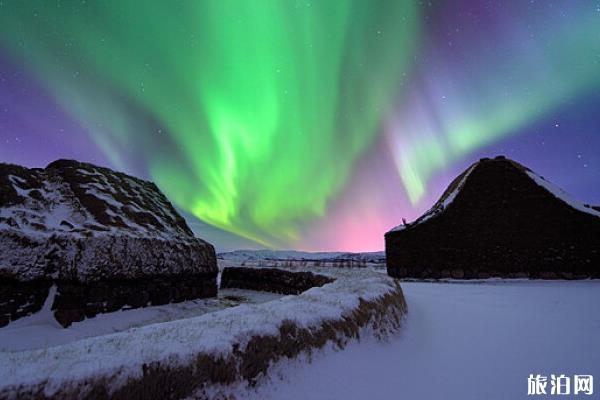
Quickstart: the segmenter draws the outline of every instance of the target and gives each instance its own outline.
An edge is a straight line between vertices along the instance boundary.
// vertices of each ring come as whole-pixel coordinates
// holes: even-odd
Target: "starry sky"
[[[294,0],[70,1],[0,0],[0,161],[40,167],[57,158],[73,158],[113,168],[154,181],[186,217],[197,234],[224,250],[238,248],[291,248],[303,250],[382,250],[384,233],[403,219],[412,220],[428,209],[454,177],[479,157],[503,154],[525,164],[586,203],[600,203],[600,1],[526,1]]]

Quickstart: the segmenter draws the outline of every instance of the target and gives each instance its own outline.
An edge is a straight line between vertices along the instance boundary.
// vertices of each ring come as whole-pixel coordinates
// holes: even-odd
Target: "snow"
[[[600,218],[600,212],[590,207],[587,207],[582,203],[572,198],[565,192],[561,189],[553,184],[549,182],[542,177],[536,174],[529,170],[527,170],[527,175],[532,179],[540,186],[544,188],[560,200],[564,202],[573,208],[578,210],[595,216]]]
[[[12,232],[24,234],[34,237],[48,237],[53,233],[67,230],[66,227],[60,225],[61,220],[69,221],[76,227],[86,220],[82,213],[75,208],[60,201],[61,194],[68,190],[66,184],[47,180],[43,182],[42,187],[36,189],[41,195],[44,200],[40,201],[30,197],[30,193],[35,189],[24,189],[20,186],[26,183],[23,179],[14,175],[8,175],[8,179],[12,184],[17,194],[25,199],[25,203],[0,208],[0,217],[5,219],[12,218],[20,228],[16,229],[6,223],[0,222],[0,229]],[[31,225],[44,226],[44,230]]]
[[[368,301],[389,293],[395,289],[394,281],[386,275],[366,269],[348,271],[334,270],[329,272],[336,275],[336,281],[322,287],[316,287],[296,296],[288,296],[260,304],[245,304],[194,317],[137,327],[121,332],[88,338],[53,347],[15,352],[0,351],[0,374],[3,378],[2,385],[33,384],[47,379],[46,392],[50,393],[64,383],[73,379],[82,379],[97,375],[116,375],[112,380],[117,384],[127,377],[141,376],[143,363],[155,361],[166,362],[176,365],[189,362],[198,353],[225,355],[232,350],[232,344],[239,343],[242,349],[253,335],[277,335],[281,321],[290,320],[303,329],[319,326],[324,320],[337,319],[355,310],[361,299]]]
[[[398,231],[404,230],[406,227],[407,226],[403,223],[402,225],[395,226],[395,227],[389,230],[389,232]]]
[[[476,164],[475,164],[469,168],[464,175],[460,181],[456,186],[445,198],[442,202],[442,210],[446,209],[454,200],[458,194],[462,189],[466,181],[473,170],[475,168]]]
[[[439,201],[430,209],[419,218],[413,222],[408,224],[409,226],[419,224],[424,222],[444,211],[454,200],[458,194],[462,189],[467,179],[477,164],[473,164],[464,174],[462,178],[459,183],[455,186],[451,192],[441,199],[441,204]],[[403,224],[392,228],[389,232],[399,231],[405,229],[407,225]]]
[[[154,184],[107,169],[86,164],[63,160],[57,165],[43,169],[29,169],[13,166],[7,174],[8,185],[16,191],[17,196],[0,209],[0,272],[24,281],[38,278],[51,279],[68,275],[72,279],[71,266],[76,265],[77,279],[84,281],[93,276],[110,276],[117,270],[106,267],[106,260],[117,259],[121,262],[117,269],[125,270],[127,277],[135,277],[146,272],[154,274],[169,274],[212,269],[213,248],[194,237],[167,199]],[[57,268],[49,272],[44,261],[49,257],[56,260]],[[69,172],[74,165],[77,169]]]
[[[462,399],[526,399],[528,374],[566,374],[590,374],[600,378],[600,281],[540,281],[491,279],[485,281],[401,282],[410,311],[400,333],[382,343],[363,335],[361,342],[352,342],[342,351],[327,349],[306,357],[280,362],[271,367],[269,378],[253,389],[243,385],[222,389],[235,395],[238,400],[301,399]],[[121,367],[120,379],[140,373],[140,363],[152,360],[169,360],[175,364],[198,352],[221,354],[228,352],[234,342],[243,342],[252,335],[276,333],[278,321],[288,318],[305,327],[313,326],[324,319],[337,317],[356,305],[359,297],[371,299],[389,291],[392,280],[382,273],[367,269],[333,270],[325,271],[338,279],[332,284],[310,290],[298,296],[265,295],[253,304],[246,304],[210,312],[193,302],[106,314],[73,325],[62,338],[52,337],[57,331],[48,318],[48,301],[41,313],[0,329],[0,374],[3,378],[1,386],[18,383],[34,382],[49,377],[52,388],[73,377],[84,377],[100,373],[113,373]],[[8,351],[6,340],[11,338],[23,342],[39,340],[24,351]]]
[[[110,235],[155,238],[166,240],[191,236],[174,223],[176,216],[169,208],[169,202],[155,187],[146,182],[122,175],[108,169],[86,164],[89,169],[79,168],[75,172],[88,180],[80,184],[85,193],[95,197],[106,205],[118,211],[118,214],[107,208],[107,214],[114,223],[102,226],[81,203],[81,199],[74,193],[67,180],[60,172],[45,170],[36,171],[34,176],[42,187],[23,188],[29,183],[21,177],[10,174],[7,177],[17,194],[25,199],[23,203],[0,208],[0,229],[16,234],[22,234],[42,240],[56,234],[68,234],[81,237],[83,231],[88,236],[103,236]],[[126,213],[121,212],[124,208],[149,214],[162,224],[162,230],[150,225],[140,225],[128,218]],[[126,227],[114,224],[117,214]],[[34,188],[40,195],[42,200],[30,196]],[[89,225],[101,226],[101,231],[88,229]],[[18,226],[12,226],[2,220],[8,221],[10,217]],[[72,226],[60,224],[64,220]],[[124,199],[124,203],[117,199]]]
[[[312,358],[311,366],[297,360],[282,364],[272,371],[270,382],[253,389],[239,389],[236,394],[238,399],[257,400],[284,399],[288,400],[363,399],[526,399],[528,374],[557,375],[591,374],[600,380],[600,281],[506,281],[494,280],[479,283],[441,283],[403,282],[402,286],[408,303],[409,311],[406,323],[400,335],[385,343],[366,341],[351,344],[342,352],[328,351]]]
[[[127,330],[135,327],[199,316],[244,303],[257,304],[275,300],[284,296],[279,294],[238,289],[223,289],[219,291],[218,298],[200,299],[157,306],[125,310],[97,315],[79,322],[73,323],[69,328],[63,328],[55,319],[50,309],[57,288],[53,286],[42,310],[32,315],[19,319],[0,329],[0,351],[18,351],[45,348],[61,345],[90,337],[94,337]]]
[[[572,198],[565,192],[561,189],[530,170],[526,169],[525,172],[534,182],[548,191],[556,197],[570,206],[578,210],[595,216],[600,217],[600,212]],[[444,211],[454,200],[464,185],[468,177],[477,164],[473,164],[466,172],[459,183],[456,186],[441,202],[437,202],[433,207],[416,220],[408,225],[415,225],[426,221]],[[408,226],[403,224],[393,228],[388,232],[401,231]]]

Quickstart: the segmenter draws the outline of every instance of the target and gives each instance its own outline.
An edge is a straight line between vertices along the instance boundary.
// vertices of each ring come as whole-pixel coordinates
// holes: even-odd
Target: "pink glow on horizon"
[[[392,228],[402,222],[402,218],[409,220],[415,219],[421,213],[411,205],[404,190],[400,179],[396,172],[393,159],[383,140],[372,150],[359,164],[352,180],[336,202],[331,204],[326,218],[316,223],[305,235],[306,239],[301,242],[297,247],[308,251],[349,251],[353,252],[370,251],[380,251],[384,249],[384,234]]]

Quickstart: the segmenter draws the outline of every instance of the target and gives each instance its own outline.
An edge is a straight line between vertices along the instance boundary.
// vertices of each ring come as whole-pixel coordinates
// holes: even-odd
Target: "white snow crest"
[[[399,225],[391,229],[389,232],[399,231],[405,229],[409,225],[416,225],[426,221],[444,211],[455,199],[458,194],[462,189],[467,179],[477,164],[473,164],[464,174],[464,175],[460,181],[452,191],[445,197],[441,203],[437,203],[422,216],[413,222],[406,225],[405,224]]]
[[[258,335],[277,335],[282,322],[288,320],[303,328],[318,328],[324,321],[338,319],[353,312],[362,300],[370,301],[392,292],[397,288],[394,280],[383,274],[369,270],[327,271],[337,280],[322,287],[316,287],[296,296],[287,296],[263,304],[245,304],[192,318],[149,325],[117,333],[85,339],[50,348],[15,352],[0,351],[0,374],[3,378],[0,384],[5,387],[35,384],[46,381],[46,390],[52,392],[64,384],[75,383],[91,377],[108,376],[123,382],[129,377],[142,376],[142,364],[157,361],[174,365],[186,364],[198,354],[225,355],[231,352],[233,344],[239,344],[243,350],[251,337]]]
[[[93,196],[106,206],[106,214],[113,223],[105,225],[96,220],[92,213],[82,205],[81,200],[73,191],[65,177],[59,173],[44,170],[36,172],[35,180],[41,185],[27,188],[28,182],[21,177],[9,173],[8,179],[19,197],[24,199],[22,203],[0,208],[0,230],[15,231],[21,232],[31,237],[47,238],[55,234],[67,233],[77,237],[86,236],[121,235],[164,239],[168,240],[178,237],[189,237],[188,233],[184,232],[175,222],[178,216],[174,214],[168,201],[157,188],[146,182],[106,169],[88,165],[89,171],[82,167],[76,170],[78,175],[85,177],[87,181],[79,184],[87,196]],[[150,224],[139,223],[128,217],[129,213],[147,214],[160,224],[159,228]],[[91,225],[101,229],[90,229]],[[120,202],[118,198],[126,200]]]
[[[548,191],[557,198],[573,208],[597,217],[600,217],[600,212],[592,208],[587,206],[580,202],[574,199],[568,194],[558,187],[550,182],[546,180],[542,177],[527,169],[526,173],[534,182]]]

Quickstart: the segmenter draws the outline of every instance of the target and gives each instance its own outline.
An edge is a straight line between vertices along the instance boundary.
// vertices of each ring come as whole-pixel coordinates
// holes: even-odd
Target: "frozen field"
[[[384,343],[368,338],[349,344],[344,351],[325,350],[314,354],[310,363],[304,358],[280,363],[273,367],[269,378],[253,390],[241,386],[224,391],[239,400],[299,399],[358,399],[496,399],[545,398],[541,396],[527,396],[527,379],[530,374],[592,375],[596,378],[594,396],[561,397],[566,398],[600,398],[600,281],[511,281],[491,280],[483,282],[461,282],[443,283],[403,282],[402,286],[409,306],[409,313],[401,333]],[[258,304],[281,298],[280,295],[231,289],[221,290],[218,298],[105,314],[75,324],[68,329],[62,329],[44,312],[18,321],[0,330],[0,351],[10,352],[25,349],[43,348],[144,325],[193,317],[237,305],[241,301]],[[354,275],[357,271],[339,270],[338,274]]]
[[[527,379],[530,374],[592,374],[596,378],[594,396],[551,396],[547,398],[600,398],[600,281],[565,282],[561,281],[490,281],[483,283],[402,283],[409,307],[409,317],[401,335],[385,344],[368,341],[351,344],[342,352],[327,351],[314,357],[310,367],[300,362],[291,362],[277,369],[271,382],[260,386],[256,391],[240,391],[237,397],[262,400],[275,399],[297,400],[348,399],[497,399],[546,398],[541,396],[527,396]]]

